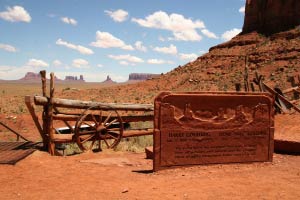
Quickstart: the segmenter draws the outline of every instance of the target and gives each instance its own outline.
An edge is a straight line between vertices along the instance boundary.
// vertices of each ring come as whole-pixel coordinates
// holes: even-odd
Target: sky
[[[115,81],[120,82],[127,81],[129,73],[153,73],[158,74],[168,72],[180,65],[185,64],[208,52],[209,48],[229,40],[241,31],[244,19],[245,0],[154,0],[148,1],[142,0],[27,0],[0,0],[0,79],[7,80],[14,80],[22,78],[28,72],[38,73],[41,69],[50,72],[54,72],[57,77],[64,79],[66,75],[76,76],[83,75],[85,80],[89,82],[100,82],[105,80],[108,74]]]

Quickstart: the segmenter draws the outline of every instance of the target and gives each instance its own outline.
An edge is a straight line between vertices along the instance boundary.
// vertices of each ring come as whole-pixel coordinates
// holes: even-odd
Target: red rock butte
[[[300,0],[247,0],[245,10],[245,16],[243,29],[242,33],[248,33],[254,31],[267,35],[271,35],[271,34],[294,28],[300,24]]]

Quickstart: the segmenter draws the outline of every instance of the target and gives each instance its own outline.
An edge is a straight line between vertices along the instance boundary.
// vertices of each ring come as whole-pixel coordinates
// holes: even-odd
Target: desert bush
[[[117,145],[116,151],[122,151],[139,152],[143,152],[145,148],[145,147],[154,145],[153,144],[153,136],[149,135],[150,136],[141,136],[137,137],[127,138],[122,139],[118,146]]]

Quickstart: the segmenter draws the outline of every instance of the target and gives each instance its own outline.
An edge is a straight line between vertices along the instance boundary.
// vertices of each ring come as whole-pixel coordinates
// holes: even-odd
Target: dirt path
[[[194,166],[195,167],[173,169],[160,171],[156,173],[150,173],[152,168],[152,160],[146,160],[144,154],[114,152],[108,151],[100,153],[89,153],[68,157],[51,157],[48,153],[36,151],[36,152],[14,166],[6,165],[0,165],[0,193],[1,199],[201,199],[296,199],[300,197],[300,156],[292,156],[275,154],[273,163],[232,164],[224,165]]]

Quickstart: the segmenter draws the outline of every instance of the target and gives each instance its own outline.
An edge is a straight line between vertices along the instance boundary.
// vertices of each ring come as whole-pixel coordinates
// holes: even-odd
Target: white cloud
[[[242,6],[239,10],[240,13],[245,13],[245,6]]]
[[[85,69],[90,68],[89,63],[89,62],[83,59],[74,59],[72,62],[72,66],[76,68],[78,68]]]
[[[222,34],[222,39],[226,41],[231,40],[231,39],[242,31],[241,29],[234,28],[234,29],[227,31]]]
[[[102,68],[104,66],[102,64],[98,64],[97,67]]]
[[[134,48],[130,45],[125,44],[123,41],[118,38],[115,37],[111,34],[107,32],[103,32],[97,31],[96,34],[96,41],[91,43],[90,45],[95,47],[104,48],[120,48],[126,50],[134,50]]]
[[[48,67],[49,65],[48,63],[42,60],[34,59],[30,59],[26,64],[26,66],[35,67]]]
[[[7,80],[16,80],[21,78],[24,77],[27,72],[37,72],[40,70],[36,68],[35,67],[27,66],[18,67],[14,66],[1,66],[0,64],[0,79]]]
[[[147,51],[147,49],[144,45],[143,47],[143,43],[140,41],[136,41],[135,44],[135,48],[138,50],[145,52]]]
[[[191,61],[196,59],[196,58],[199,56],[194,53],[188,54],[180,53],[182,54],[179,54],[180,59],[183,60],[187,60]]]
[[[67,24],[69,24],[75,26],[77,25],[77,21],[75,19],[67,17],[63,17],[62,16],[61,21]]]
[[[174,64],[174,62],[173,61],[169,61],[158,59],[149,59],[148,58],[147,63],[152,64]]]
[[[31,17],[30,15],[23,7],[19,6],[14,6],[13,8],[9,7],[7,7],[7,11],[0,12],[0,18],[1,18],[7,21],[14,22],[24,22],[29,23],[31,21]]]
[[[202,36],[198,34],[196,30],[186,30],[184,31],[179,32],[175,32],[172,34],[176,37],[174,38],[169,38],[169,40],[173,40],[186,41],[198,41],[202,40]]]
[[[133,63],[142,63],[144,62],[143,59],[142,59],[138,57],[129,55],[130,54],[125,54],[127,55],[108,55],[109,58],[116,60],[122,60],[127,61]]]
[[[59,60],[54,60],[52,63],[54,67],[58,67],[62,66],[62,62]]]
[[[86,55],[90,55],[94,53],[91,49],[85,47],[80,45],[76,45],[71,43],[66,42],[59,38],[56,42],[57,46],[58,45],[64,46],[71,49],[76,50],[82,54]]]
[[[113,11],[105,10],[104,12],[111,17],[114,21],[118,22],[122,22],[126,20],[128,16],[128,12],[121,9],[117,9],[119,10]]]
[[[161,53],[176,55],[177,53],[177,47],[174,45],[172,44],[168,47],[157,47],[153,48],[153,50]]]
[[[173,39],[175,40],[192,41],[199,41],[203,38],[197,33],[196,29],[201,29],[205,28],[205,26],[203,22],[199,20],[194,21],[179,14],[173,13],[169,15],[166,13],[162,11],[158,11],[148,16],[144,19],[131,18],[133,22],[135,22],[141,26],[149,28],[154,28],[159,29],[168,30],[172,32],[174,37]]]
[[[130,64],[126,61],[120,61],[119,64],[122,65],[128,66]]]
[[[210,30],[204,29],[202,29],[201,32],[206,36],[209,38],[218,39],[218,38],[214,33],[209,31]]]
[[[0,42],[0,49],[2,49],[9,52],[17,52],[17,50],[14,46],[6,44],[1,44]]]

